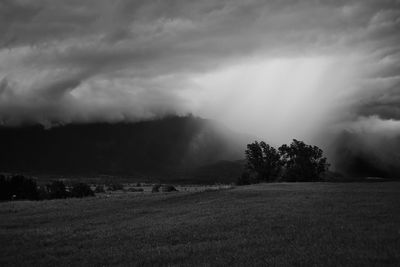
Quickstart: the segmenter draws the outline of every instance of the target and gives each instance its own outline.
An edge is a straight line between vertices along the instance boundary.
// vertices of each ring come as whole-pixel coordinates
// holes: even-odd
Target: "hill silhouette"
[[[43,174],[68,174],[89,175],[102,174],[125,175],[150,175],[160,177],[173,177],[178,180],[204,176],[204,173],[211,173],[207,179],[213,179],[213,173],[219,177],[226,173],[232,173],[227,166],[231,166],[234,170],[238,170],[241,163],[218,163],[222,160],[231,160],[243,158],[243,147],[247,140],[241,136],[233,133],[210,120],[189,116],[182,117],[171,116],[160,119],[138,122],[71,124],[46,129],[40,125],[16,127],[0,127],[0,172],[27,172]]]

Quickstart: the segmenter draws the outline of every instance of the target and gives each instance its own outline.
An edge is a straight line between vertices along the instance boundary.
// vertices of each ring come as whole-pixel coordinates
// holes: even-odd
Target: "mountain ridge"
[[[223,160],[237,160],[243,158],[243,152],[247,141],[243,136],[234,133],[210,120],[189,116],[169,116],[164,118],[147,121],[133,122],[104,123],[100,122],[92,123],[78,123],[56,126],[48,129],[39,125],[11,127],[0,126],[0,145],[2,152],[0,156],[0,172],[24,172],[91,175],[102,174],[125,175],[147,175],[161,177],[173,176],[182,173],[189,179],[193,174],[193,170],[202,166],[215,164]]]

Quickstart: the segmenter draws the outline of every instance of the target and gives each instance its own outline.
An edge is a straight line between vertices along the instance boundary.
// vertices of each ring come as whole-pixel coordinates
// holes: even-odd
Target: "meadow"
[[[252,185],[219,190],[185,191],[170,193],[143,193],[123,192],[112,194],[98,194],[94,197],[79,199],[67,199],[36,201],[17,201],[0,203],[0,266],[149,266],[154,265],[177,266],[228,266],[394,266],[400,266],[400,182],[378,182],[374,183],[277,183]]]

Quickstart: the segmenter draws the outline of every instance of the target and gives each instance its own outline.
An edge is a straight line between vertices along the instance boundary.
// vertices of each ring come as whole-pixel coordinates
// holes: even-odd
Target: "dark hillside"
[[[192,172],[187,171],[222,160],[241,159],[245,142],[237,136],[207,120],[190,116],[184,117],[171,116],[162,119],[132,123],[107,123],[73,124],[46,129],[39,125],[14,128],[0,127],[0,171],[7,172],[25,172],[65,174],[107,174],[171,176],[185,171],[185,175]]]

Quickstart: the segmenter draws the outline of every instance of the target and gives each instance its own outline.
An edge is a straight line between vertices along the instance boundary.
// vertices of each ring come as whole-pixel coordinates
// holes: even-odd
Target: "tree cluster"
[[[239,185],[261,182],[284,181],[296,182],[305,181],[320,181],[329,167],[327,160],[323,155],[323,151],[319,147],[308,145],[301,141],[294,139],[290,145],[285,144],[276,149],[262,141],[248,144],[245,152],[247,164],[246,165],[246,172],[242,174],[238,181]]]
[[[22,175],[16,175],[10,176],[0,175],[0,201],[17,200],[35,200],[54,199],[74,197],[81,197],[94,196],[94,193],[90,187],[90,186],[84,183],[76,183],[69,187],[68,187],[61,181],[57,180],[45,185],[37,186],[36,180]]]

